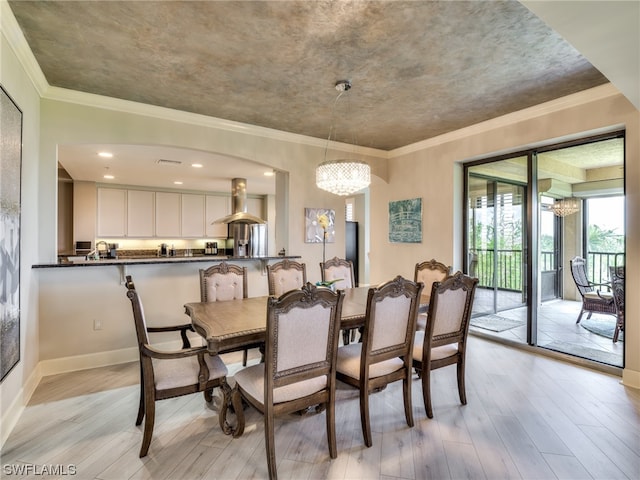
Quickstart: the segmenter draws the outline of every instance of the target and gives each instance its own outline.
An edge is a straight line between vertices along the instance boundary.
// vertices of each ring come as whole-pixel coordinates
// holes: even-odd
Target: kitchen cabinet
[[[156,237],[165,238],[179,238],[181,235],[181,193],[159,192],[155,192],[155,231]]]
[[[155,200],[155,192],[151,191],[128,190],[127,195],[127,237],[153,237],[155,233],[155,216],[154,212]]]
[[[200,238],[204,237],[205,231],[205,196],[198,194],[182,194],[181,199],[181,236],[189,238]]]
[[[227,238],[227,224],[213,224],[214,221],[230,214],[231,212],[231,198],[226,196],[217,196],[207,195],[205,201],[206,205],[205,228],[206,238]]]
[[[97,237],[125,237],[127,233],[126,228],[127,227],[126,220],[127,191],[123,189],[98,188],[97,193]]]

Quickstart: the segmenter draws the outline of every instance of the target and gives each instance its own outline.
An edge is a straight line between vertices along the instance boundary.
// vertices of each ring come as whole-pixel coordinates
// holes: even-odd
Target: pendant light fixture
[[[555,201],[550,207],[550,208],[556,216],[563,217],[576,213],[579,209],[579,204],[578,199],[573,197],[565,198]]]
[[[369,186],[370,182],[370,166],[366,163],[361,161],[349,159],[339,159],[327,161],[327,153],[329,144],[334,130],[333,121],[335,113],[335,107],[338,101],[344,93],[351,89],[351,82],[348,80],[341,80],[336,83],[335,88],[339,92],[334,103],[332,114],[332,123],[327,141],[327,145],[325,149],[324,160],[316,169],[316,185],[320,188],[331,193],[342,196],[353,194]]]

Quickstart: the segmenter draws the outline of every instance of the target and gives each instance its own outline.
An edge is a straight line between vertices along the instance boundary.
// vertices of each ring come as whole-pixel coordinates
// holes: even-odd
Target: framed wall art
[[[19,280],[20,264],[21,165],[22,143],[22,112],[0,84],[0,231],[0,380],[1,382],[20,360],[20,284]]]
[[[305,208],[305,243],[322,243],[323,241],[324,230],[319,220],[323,214],[328,222],[326,230],[326,243],[335,243],[335,210],[320,208]]]
[[[394,201],[389,202],[389,241],[393,243],[422,243],[422,199],[420,198],[406,200]]]

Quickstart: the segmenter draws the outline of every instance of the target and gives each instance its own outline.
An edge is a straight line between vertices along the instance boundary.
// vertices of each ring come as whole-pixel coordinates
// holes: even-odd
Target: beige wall
[[[640,260],[640,113],[610,85],[585,92],[457,132],[447,142],[447,136],[424,143],[424,148],[397,156],[389,161],[389,183],[375,182],[371,189],[371,212],[384,212],[380,215],[371,214],[371,282],[376,283],[397,274],[411,275],[417,258],[424,260],[434,257],[459,269],[462,265],[461,246],[462,208],[460,207],[463,195],[459,164],[464,161],[492,156],[534,146],[555,143],[565,139],[578,138],[602,132],[626,128],[625,152],[626,166],[626,264],[628,269],[626,287],[628,292],[640,292],[640,269],[634,268]],[[423,197],[423,244],[392,244],[388,242],[386,213],[389,200]],[[625,361],[624,382],[630,385],[640,386],[640,298],[636,295],[628,295],[626,301]]]
[[[38,159],[38,143],[40,123],[39,96],[31,81],[12,50],[3,27],[0,37],[0,82],[23,113],[23,137],[21,190],[20,265],[20,361],[4,379],[0,385],[0,442],[4,442],[23,407],[40,379],[37,373],[37,367],[39,359],[39,324],[37,315],[38,303],[38,282],[31,269],[31,265],[37,262],[37,240],[40,234],[38,203],[39,198],[38,181],[39,176]],[[0,4],[2,25],[7,20],[4,9],[8,5]],[[55,190],[57,181],[53,180],[52,183]]]

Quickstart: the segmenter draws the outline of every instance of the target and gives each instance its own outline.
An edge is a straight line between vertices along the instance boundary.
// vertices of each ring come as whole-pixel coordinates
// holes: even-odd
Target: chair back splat
[[[337,280],[334,284],[335,290],[356,287],[353,263],[349,260],[334,257],[328,260],[324,263],[320,262],[321,278],[323,282],[327,282]],[[343,344],[346,345],[355,339],[358,329],[347,329],[343,330]]]
[[[279,296],[290,290],[299,289],[307,283],[306,268],[306,264],[293,261],[288,259],[285,259],[281,261],[267,266],[268,287],[269,295]]]
[[[295,412],[314,406],[319,411],[326,409],[326,426],[330,457],[337,458],[337,449],[335,425],[335,370],[341,312],[344,295],[342,291],[336,292],[307,283],[301,289],[288,291],[279,297],[272,296],[268,299],[265,358],[265,362],[247,367],[235,374],[236,385],[232,393],[232,404],[236,413],[237,423],[234,438],[243,435],[245,424],[243,408],[243,399],[264,415],[267,462],[270,479],[277,479],[274,431],[274,416]],[[220,414],[226,417],[226,405]]]
[[[416,332],[413,353],[413,365],[421,377],[423,396],[426,412],[429,418],[433,417],[430,389],[430,371],[449,365],[457,364],[457,376],[459,396],[462,404],[466,406],[465,377],[465,369],[466,347],[470,320],[474,296],[478,282],[478,278],[471,278],[460,271],[440,282],[435,282],[432,286],[429,306],[428,319],[426,330]]]

